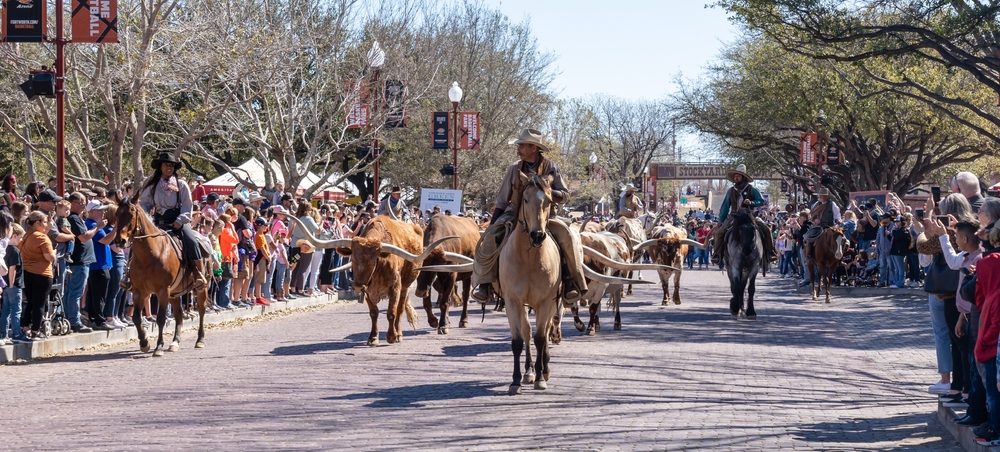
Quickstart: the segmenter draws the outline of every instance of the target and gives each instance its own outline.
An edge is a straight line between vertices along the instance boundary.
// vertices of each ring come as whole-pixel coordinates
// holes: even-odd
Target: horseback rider
[[[642,204],[638,197],[635,193],[637,189],[632,183],[628,183],[619,203],[619,215],[628,218],[637,218],[642,207]]]
[[[541,177],[552,176],[551,186],[554,212],[557,204],[566,203],[569,198],[569,191],[561,176],[557,165],[542,154],[548,147],[543,143],[541,131],[529,128],[521,131],[515,142],[520,160],[512,164],[505,173],[498,190],[491,222],[477,245],[475,256],[474,272],[479,285],[471,296],[484,303],[490,298],[491,284],[499,280],[497,264],[499,250],[508,230],[513,228],[517,221],[516,206],[511,205],[511,199],[518,187],[519,173],[535,174]],[[576,249],[568,238],[572,233],[568,226],[556,219],[554,215],[547,225],[553,239],[559,244],[562,263],[563,299],[567,302],[576,301],[587,292],[587,286],[582,267],[582,249]]]
[[[835,202],[830,199],[830,192],[826,187],[822,187],[818,193],[818,201],[814,204],[810,210],[809,217],[812,227],[804,234],[803,239],[806,255],[811,257],[813,249],[813,242],[821,235],[823,231],[841,222],[841,212],[839,207]]]
[[[379,204],[377,213],[380,215],[386,215],[396,220],[403,221],[408,221],[410,217],[409,211],[405,204],[401,199],[401,188],[398,186],[392,186],[390,195],[383,199]]]
[[[190,225],[193,207],[190,189],[183,179],[179,178],[177,174],[182,164],[176,156],[168,152],[162,152],[152,162],[153,173],[139,191],[139,206],[151,214],[155,224],[161,229],[169,232],[180,238],[182,245],[182,265],[190,274],[194,275],[194,289],[199,289],[208,283],[196,265],[202,257],[196,236]]]
[[[747,174],[745,165],[740,164],[737,168],[727,171],[727,179],[734,184],[728,191],[721,205],[718,217],[720,223],[711,235],[714,246],[712,254],[712,263],[718,265],[721,260],[724,248],[723,241],[726,233],[733,225],[730,214],[741,208],[751,209],[765,205],[763,197],[757,189],[751,185],[754,179]],[[754,217],[754,222],[760,235],[766,259],[773,260],[777,257],[769,226],[761,219]]]

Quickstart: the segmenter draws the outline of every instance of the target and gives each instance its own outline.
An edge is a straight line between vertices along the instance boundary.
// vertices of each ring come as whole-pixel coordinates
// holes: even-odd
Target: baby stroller
[[[54,335],[58,336],[67,335],[72,332],[70,321],[65,317],[63,309],[63,299],[66,276],[66,265],[64,256],[60,256],[54,265],[53,274],[54,274],[53,283],[48,295],[45,311],[43,314],[42,331],[46,336],[50,336]]]

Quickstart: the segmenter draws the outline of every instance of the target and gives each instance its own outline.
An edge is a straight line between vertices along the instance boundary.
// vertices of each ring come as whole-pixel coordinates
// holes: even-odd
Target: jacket
[[[978,261],[976,272],[977,277],[976,284],[976,304],[981,311],[979,331],[974,350],[975,360],[982,363],[996,358],[997,352],[998,337],[1000,337],[1000,250],[989,247],[986,254]]]
[[[719,216],[719,222],[723,222],[732,211],[734,203],[739,209],[739,205],[743,200],[750,199],[752,208],[759,207],[764,205],[763,197],[757,189],[748,183],[744,186],[739,188],[735,186],[730,187],[720,207]]]

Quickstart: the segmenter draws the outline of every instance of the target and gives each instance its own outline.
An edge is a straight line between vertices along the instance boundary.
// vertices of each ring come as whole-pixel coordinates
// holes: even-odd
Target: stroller
[[[46,336],[50,336],[54,335],[58,336],[67,335],[72,332],[70,321],[64,316],[63,303],[64,290],[67,274],[65,256],[59,256],[53,266],[53,272],[54,276],[52,286],[49,292],[41,326],[41,330]]]

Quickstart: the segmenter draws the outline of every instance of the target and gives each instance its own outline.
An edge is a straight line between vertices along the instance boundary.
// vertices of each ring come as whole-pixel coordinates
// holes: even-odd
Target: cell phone
[[[923,220],[925,216],[925,210],[923,209],[915,209],[915,214],[917,219],[919,220]]]
[[[950,220],[948,215],[936,215],[935,218],[940,221],[946,226],[950,225]]]
[[[932,186],[931,188],[931,192],[933,200],[934,200],[935,204],[940,203],[941,197],[941,190],[940,186]]]

